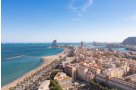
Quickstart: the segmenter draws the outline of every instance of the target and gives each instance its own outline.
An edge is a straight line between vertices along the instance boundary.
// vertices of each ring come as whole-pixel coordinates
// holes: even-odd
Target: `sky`
[[[25,42],[51,42],[55,39],[59,42],[78,42],[82,41],[89,42],[95,41],[100,42],[121,42],[126,38],[132,36],[136,36],[136,0],[1,0],[2,2],[2,12],[1,16],[2,20],[2,42],[18,42],[16,43]]]

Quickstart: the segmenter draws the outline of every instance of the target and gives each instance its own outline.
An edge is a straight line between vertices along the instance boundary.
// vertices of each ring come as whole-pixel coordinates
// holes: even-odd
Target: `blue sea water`
[[[43,63],[43,60],[41,58],[42,56],[46,56],[53,55],[57,54],[63,51],[63,49],[61,48],[50,48],[51,44],[39,43],[20,44],[13,44],[9,43],[11,44],[2,44],[1,47],[2,52],[1,53],[1,84],[2,86],[11,82],[22,76],[28,72],[34,69]]]

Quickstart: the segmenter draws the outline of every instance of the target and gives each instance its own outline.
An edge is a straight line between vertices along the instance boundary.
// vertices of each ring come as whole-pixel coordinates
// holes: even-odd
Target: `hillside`
[[[125,39],[122,43],[124,45],[136,45],[136,37],[129,37]]]

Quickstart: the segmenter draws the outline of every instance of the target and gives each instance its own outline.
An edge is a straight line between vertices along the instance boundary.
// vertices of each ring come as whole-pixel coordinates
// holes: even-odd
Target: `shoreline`
[[[43,62],[41,65],[27,73],[15,80],[1,87],[1,90],[7,90],[11,87],[14,87],[15,86],[22,81],[28,77],[29,77],[33,74],[37,72],[44,67],[47,66],[52,62],[57,59],[59,59],[59,56],[64,56],[65,54],[64,53],[66,49],[64,48],[62,49],[65,49],[61,52],[55,55],[45,56],[44,56],[40,58],[44,61]]]

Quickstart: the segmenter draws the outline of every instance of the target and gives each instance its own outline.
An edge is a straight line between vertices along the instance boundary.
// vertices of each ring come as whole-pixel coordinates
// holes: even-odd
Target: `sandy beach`
[[[64,51],[60,53],[55,55],[47,56],[41,57],[43,60],[44,61],[42,65],[41,65],[35,69],[25,74],[21,77],[10,83],[1,87],[1,90],[9,90],[10,87],[14,87],[15,86],[22,81],[28,77],[29,77],[33,74],[37,72],[44,67],[48,65],[52,62],[57,59],[59,59],[60,55],[61,57],[65,56],[64,52],[66,49],[64,49]]]

